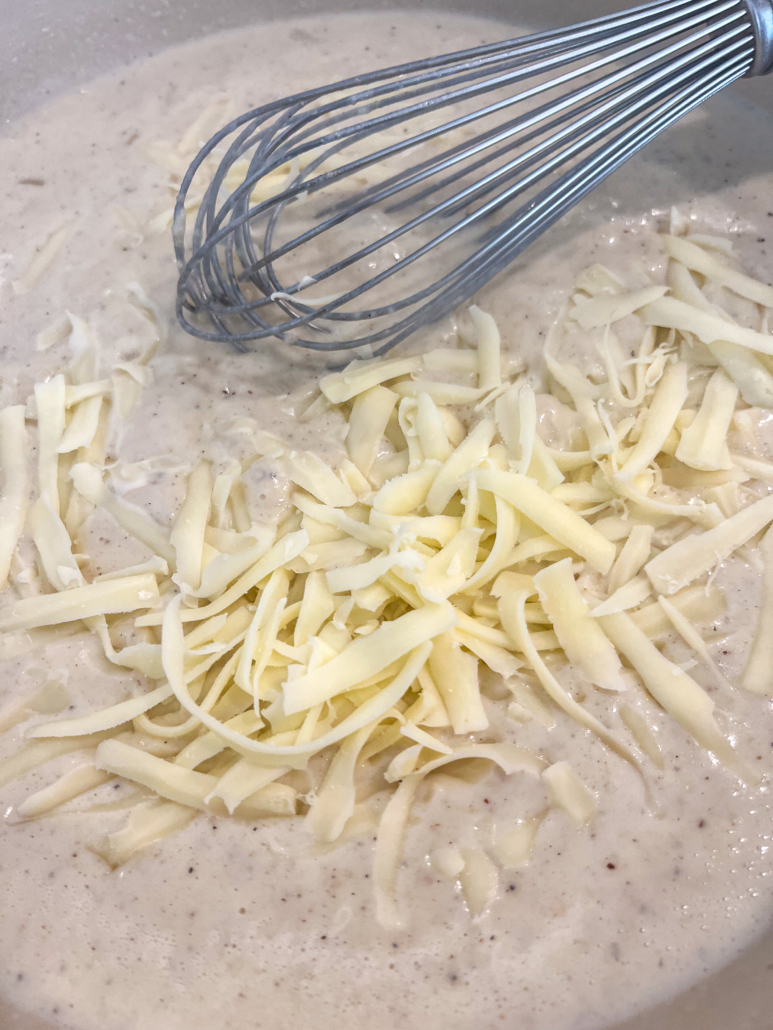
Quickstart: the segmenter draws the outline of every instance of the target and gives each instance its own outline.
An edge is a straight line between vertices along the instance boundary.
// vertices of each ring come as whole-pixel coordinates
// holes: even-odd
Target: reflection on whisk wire
[[[773,0],[668,0],[560,30],[545,32],[373,72],[266,104],[238,117],[209,140],[188,169],[178,195],[172,229],[179,270],[177,309],[181,325],[194,336],[249,350],[250,342],[273,337],[317,351],[349,351],[367,346],[378,355],[467,300],[591,190],[653,138],[707,98],[742,75],[767,73],[773,66]],[[209,176],[191,232],[185,210],[196,206],[195,184]]]

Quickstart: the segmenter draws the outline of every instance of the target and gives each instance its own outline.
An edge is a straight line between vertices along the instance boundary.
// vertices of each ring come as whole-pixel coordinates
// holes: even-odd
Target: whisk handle
[[[756,42],[754,63],[747,73],[747,76],[758,76],[767,74],[773,71],[773,0],[742,0],[748,12],[755,35]]]

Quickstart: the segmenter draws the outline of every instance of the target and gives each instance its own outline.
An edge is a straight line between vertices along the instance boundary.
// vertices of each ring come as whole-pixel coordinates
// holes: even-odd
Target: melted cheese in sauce
[[[249,826],[203,817],[112,873],[87,845],[125,819],[123,813],[68,814],[17,825],[12,811],[28,794],[79,763],[70,754],[0,790],[0,932],[9,946],[0,969],[0,994],[12,1008],[75,1030],[247,1030],[259,1012],[273,1027],[355,1025],[364,1029],[519,1026],[519,1030],[591,1030],[682,988],[739,951],[770,918],[766,880],[771,811],[768,794],[744,789],[664,717],[657,727],[666,770],[650,771],[655,807],[647,809],[636,774],[563,716],[550,732],[534,721],[515,730],[502,712],[500,730],[555,761],[565,756],[600,800],[594,821],[580,832],[557,810],[543,821],[530,865],[503,874],[501,895],[484,918],[472,922],[451,882],[436,873],[427,856],[441,847],[488,848],[519,820],[536,814],[543,802],[540,786],[491,773],[474,784],[441,775],[419,795],[420,823],[410,829],[401,883],[412,918],[402,931],[384,931],[374,923],[371,878],[373,830],[331,852],[311,852],[307,833],[296,820]],[[486,20],[389,14],[318,19],[257,27],[174,50],[52,103],[0,139],[0,190],[4,199],[0,403],[20,403],[57,359],[57,352],[35,353],[34,336],[68,309],[93,318],[108,355],[127,361],[144,349],[150,331],[127,302],[125,284],[137,279],[170,317],[175,275],[168,233],[145,232],[147,213],[160,214],[173,202],[162,168],[152,162],[155,141],[177,140],[214,95],[231,99],[233,111],[359,70],[506,37],[513,29]],[[633,290],[662,279],[664,257],[654,231],[674,202],[710,231],[736,233],[737,248],[751,273],[769,280],[770,175],[773,141],[733,99],[721,98],[637,159],[572,215],[481,300],[498,320],[506,347],[518,350],[538,374],[545,333],[580,270],[602,260]],[[188,463],[197,454],[238,455],[238,443],[221,432],[234,417],[249,416],[289,441],[337,461],[343,456],[340,428],[331,415],[304,427],[291,415],[323,369],[318,358],[266,345],[260,354],[244,357],[196,343],[174,328],[115,456],[128,463],[159,454],[151,495],[139,479],[129,497],[163,521],[179,503]],[[125,698],[132,677],[96,661],[96,651],[64,633],[45,651],[2,655],[0,706],[52,675],[65,673],[77,715]],[[737,559],[719,573],[729,604],[713,650],[729,677],[739,673],[754,624],[759,574]],[[768,702],[701,681],[731,715],[745,754],[767,773],[773,768]],[[38,287],[15,297],[10,287],[51,232],[69,223],[73,231]],[[88,552],[104,571],[133,563],[134,550],[105,518],[92,525]],[[248,482],[250,504],[270,514],[281,502],[274,483],[256,473]],[[3,756],[20,746],[21,726],[0,739]],[[110,802],[129,792],[108,783],[92,799]],[[450,321],[432,333],[439,346],[454,331]],[[579,337],[573,360],[594,366]],[[674,639],[667,646],[677,660],[689,657]]]

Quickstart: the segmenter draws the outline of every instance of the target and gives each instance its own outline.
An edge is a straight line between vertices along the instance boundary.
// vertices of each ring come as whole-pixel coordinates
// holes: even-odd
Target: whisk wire
[[[526,152],[459,193],[407,223],[395,232],[387,234],[371,246],[362,248],[356,258],[330,266],[316,276],[318,282],[335,274],[351,263],[386,245],[425,222],[442,214],[450,213],[491,187],[509,173],[528,164],[539,152],[554,150],[567,135],[574,136],[590,121],[595,124],[616,106],[625,103],[643,88],[674,72],[686,61],[713,48],[714,42],[709,42],[692,53],[684,54],[671,63],[661,62],[659,74],[646,75],[644,69],[653,63],[653,57],[643,59],[624,71],[606,77],[565,97],[559,102],[546,105],[530,115],[517,119],[512,126],[479,144],[471,143],[463,152],[435,162],[431,167],[374,194],[369,198],[349,204],[344,212],[322,222],[287,245],[267,253],[257,262],[242,272],[242,280],[259,268],[283,256],[297,246],[319,236],[373,205],[440,172],[446,171],[458,163],[541,122],[548,115],[552,116],[572,108],[570,116],[576,119],[572,128],[559,131],[553,138]],[[605,95],[600,106],[594,106],[590,101],[585,107],[576,107],[578,102],[599,93],[608,86],[616,87],[620,80],[636,70],[642,73],[630,83]],[[577,114],[592,109],[595,114],[577,119]],[[557,128],[561,120],[555,119],[544,128]],[[743,29],[737,28],[721,38],[730,38]],[[298,288],[297,283],[285,289],[289,294]],[[436,184],[433,193],[446,184],[447,180]],[[531,137],[522,135],[519,143],[529,142]],[[671,47],[664,54],[671,54],[677,48]],[[614,105],[607,97],[618,97]],[[466,171],[479,169],[479,163]],[[642,99],[644,103],[652,101],[650,97]],[[631,113],[638,108],[631,106]]]
[[[240,116],[218,132],[201,151],[182,180],[172,229],[179,268],[178,317],[187,331],[205,340],[228,341],[241,350],[268,336],[327,353],[365,347],[380,354],[472,296],[599,183],[658,134],[704,100],[751,69],[759,46],[747,5],[771,0],[665,0],[618,15],[379,71],[276,101]],[[202,195],[189,241],[186,236],[186,205],[194,185],[216,158],[220,161]],[[307,287],[344,278],[334,294],[319,301],[303,300]],[[335,254],[339,230],[348,225],[359,243],[349,252]],[[282,174],[286,182],[267,191],[261,184]],[[367,294],[377,302],[357,309]]]
[[[600,182],[635,153],[695,106],[695,100],[689,95],[679,104],[658,112],[659,117],[653,120],[641,136],[637,135],[633,143],[620,136],[605,147],[592,167],[593,175],[576,182],[577,173],[568,173],[563,183],[564,191],[559,197],[551,190],[545,196],[535,199],[528,212],[521,212],[518,222],[521,226],[526,223],[527,228],[512,237],[509,247],[495,249],[487,259],[479,251],[470,262],[470,277],[464,288],[469,284],[477,291],[508,265],[551,225],[565,214]],[[745,62],[738,62],[722,79],[701,91],[701,102],[733,81],[746,66]],[[429,312],[430,320],[451,305],[455,306],[456,292],[452,283],[450,289],[436,297]],[[416,327],[407,320],[389,337],[389,347],[373,352],[377,355],[401,342],[415,331]],[[514,232],[519,226],[515,224],[510,227]]]
[[[581,59],[594,49],[593,43],[567,51],[550,60],[528,65],[510,74],[487,79],[473,87],[457,90],[447,90],[431,104],[421,104],[402,107],[397,111],[320,136],[284,151],[272,161],[254,159],[249,174],[220,209],[216,223],[210,225],[210,232],[225,220],[231,208],[250,192],[260,179],[276,167],[308,152],[353,137],[382,132],[395,124],[494,90],[510,86],[526,78],[546,73],[567,62]],[[700,24],[703,16],[700,12],[676,26],[672,25],[638,43],[546,82],[541,83],[522,93],[507,97],[491,105],[430,129],[325,173],[314,180],[288,188],[279,199],[288,201],[301,193],[311,193],[328,186],[340,178],[353,175],[423,143],[516,104],[525,102],[548,90],[554,89],[611,63],[619,61],[676,33]],[[337,108],[372,101],[373,90],[357,93],[299,117],[299,121],[274,136],[271,148],[273,153],[279,149],[287,133],[297,134],[301,125]],[[713,14],[735,7],[734,18],[743,17],[736,0],[708,0],[713,6]],[[606,40],[606,47],[625,41],[641,29],[625,27],[620,33]],[[248,220],[260,214],[271,202],[266,201],[244,212],[240,218]],[[417,79],[382,88],[404,93],[406,86]],[[690,8],[706,9],[706,0],[697,0]],[[229,223],[229,229],[241,223]],[[692,36],[679,45],[691,42]]]

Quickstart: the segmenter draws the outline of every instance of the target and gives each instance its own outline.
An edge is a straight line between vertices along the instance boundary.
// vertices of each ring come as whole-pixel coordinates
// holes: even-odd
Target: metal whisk
[[[177,314],[191,335],[248,349],[248,343],[273,337],[317,351],[349,351],[367,346],[379,355],[472,296],[584,196],[657,135],[711,95],[741,76],[765,74],[773,69],[773,0],[663,0],[616,15],[365,74],[264,105],[237,117],[214,136],[193,161],[180,187],[172,229],[179,270]],[[186,211],[199,207],[194,226],[187,231]],[[209,185],[196,196],[201,180]]]

